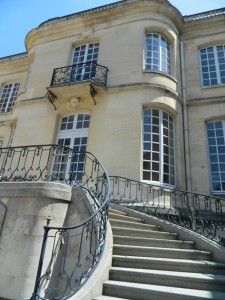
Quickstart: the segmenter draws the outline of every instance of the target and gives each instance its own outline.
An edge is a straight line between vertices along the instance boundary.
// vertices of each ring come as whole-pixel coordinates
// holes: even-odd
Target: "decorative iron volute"
[[[53,93],[50,91],[49,90],[46,94],[46,96],[49,101],[54,107],[55,111],[56,109],[56,107],[54,103],[57,99],[57,96]]]

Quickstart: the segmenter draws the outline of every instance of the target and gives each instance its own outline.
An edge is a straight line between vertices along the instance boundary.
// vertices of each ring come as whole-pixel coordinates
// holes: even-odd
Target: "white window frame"
[[[203,48],[199,49],[200,72],[201,76],[201,83],[203,87],[211,86],[215,86],[223,84],[225,84],[225,77],[222,77],[220,72],[224,72],[225,74],[225,45],[215,45],[205,48]],[[217,48],[219,47],[223,47],[224,53],[224,70],[220,69],[220,66],[223,64],[219,62],[219,58],[220,59],[218,55],[219,52]],[[216,61],[215,62],[213,65],[209,65],[209,60],[210,58],[208,57],[209,53],[208,52],[211,47],[213,50],[214,57],[212,58]],[[202,55],[204,55],[204,53],[201,52],[205,50],[207,53],[205,54],[207,57],[207,63],[204,67],[203,62]],[[208,68],[208,70],[208,72],[204,72],[204,74],[208,74],[208,80],[207,78],[202,78],[204,77],[203,72],[203,68]],[[211,77],[213,72],[215,73],[216,73],[216,77]],[[214,68],[216,69],[213,71],[211,70],[210,72],[209,68],[215,67]],[[209,84],[204,83],[204,79],[205,81],[209,80]],[[212,80],[216,80],[218,82],[216,83],[212,83]],[[223,80],[224,82],[222,82],[221,78],[224,78]]]
[[[99,49],[100,45],[99,42],[92,42],[94,43],[89,43],[75,46],[73,50],[72,61],[73,69],[72,67],[71,77],[71,81],[82,81],[86,79],[91,79],[95,77],[96,73],[96,64],[98,59]],[[78,51],[79,55],[79,56],[75,57],[76,49],[81,48],[81,47],[85,47],[84,54],[85,55],[81,56],[80,53],[81,50]],[[93,49],[98,49],[98,51],[89,53],[87,52],[91,49],[90,46],[94,44]],[[88,55],[91,55],[91,59],[88,58]],[[77,62],[76,58],[78,58]],[[94,56],[95,58],[92,57]]]
[[[175,157],[176,159],[175,142],[175,122],[173,116],[165,110],[154,108],[145,108],[143,111],[143,141],[142,146],[143,144],[142,153],[142,181],[154,184],[166,186],[170,186],[174,187],[176,183],[176,164]],[[164,137],[169,140],[169,134],[166,137],[163,132],[164,127],[163,126],[163,112],[169,117],[171,117],[173,122],[172,125],[173,126],[172,131],[173,132],[172,145],[169,149],[170,154],[167,155],[169,159],[169,163],[164,162],[164,151],[163,147],[166,146],[168,147],[169,143],[164,145]],[[154,110],[159,112],[159,133],[152,133],[152,125],[155,123],[151,123],[151,131],[146,133],[145,128],[145,119],[144,114],[146,110],[154,111]],[[151,168],[148,170],[143,167],[145,162],[152,166],[153,162],[159,163],[159,169],[154,173],[159,173],[159,179],[154,181],[153,176],[154,170]],[[159,150],[153,150],[153,135],[159,135],[159,142],[154,142],[159,145]],[[150,136],[149,144],[150,150],[146,150],[144,145],[146,141],[145,138],[145,134]],[[159,153],[159,161],[153,159],[153,155]],[[150,158],[148,159],[144,158],[144,153],[150,153]],[[169,172],[164,172],[164,163],[168,166]],[[168,175],[169,182],[164,182],[164,175]],[[149,179],[145,178],[144,172],[149,173]],[[173,155],[170,155],[172,150]],[[173,168],[173,173],[170,172]],[[169,132],[169,127],[167,131]],[[147,124],[146,128],[149,125]],[[172,162],[173,159],[173,164]]]
[[[19,91],[20,83],[18,82],[12,82],[6,84],[2,87],[2,91],[0,99],[0,113],[6,113],[11,111],[14,104]],[[7,94],[6,95],[6,91],[8,88],[9,90]],[[10,85],[11,85],[10,89],[7,87]],[[5,107],[2,106],[5,105]],[[17,90],[14,90],[15,89]]]
[[[88,113],[79,113],[75,114],[71,114],[61,117],[59,124],[58,133],[56,139],[56,144],[58,144],[58,142],[61,138],[61,140],[66,139],[70,139],[70,145],[66,146],[68,147],[72,149],[73,149],[75,140],[77,138],[86,138],[88,139],[89,126],[90,120],[90,114]],[[68,129],[61,129],[62,125],[63,119],[70,118],[68,117],[73,116],[74,118],[72,126],[72,128]],[[85,116],[89,116],[88,127],[83,128],[77,128],[77,124],[82,122],[83,125],[85,121],[79,121],[78,119],[80,115]],[[71,157],[67,160],[66,164],[66,168],[65,173],[66,175],[64,179],[69,180],[68,176],[71,164]],[[55,158],[52,164],[51,171],[51,173],[54,179],[54,174],[58,174],[57,173],[54,169],[55,163],[56,158]],[[58,171],[59,174],[58,177],[61,173],[61,167],[60,167],[60,171]],[[87,142],[85,146],[85,152],[86,150]],[[59,156],[63,155],[59,152]],[[61,161],[59,164],[62,165]],[[58,181],[58,179],[55,180]]]
[[[145,71],[152,71],[161,72],[170,75],[172,74],[172,48],[171,44],[168,39],[164,36],[158,33],[152,33],[149,32],[145,33],[144,52],[144,66],[143,66]],[[156,36],[158,36],[159,45],[158,46],[158,52],[157,52],[159,56],[158,58],[159,62],[158,67],[156,68],[153,67],[153,61],[150,62],[152,63],[147,63],[147,59],[148,59],[147,55],[147,51],[151,51],[152,53],[152,57],[149,57],[149,59],[154,59],[153,57],[154,53],[153,52],[154,49],[150,50],[147,49],[148,45],[147,44],[147,36],[150,36],[150,34],[153,38],[154,34]],[[167,49],[165,49],[166,53],[166,70],[163,70],[163,64],[162,66],[163,58],[163,49],[161,45],[162,38],[164,39],[166,43],[169,47],[169,54],[167,53]],[[149,64],[150,68],[147,67]],[[168,65],[169,63],[169,67]]]
[[[225,120],[217,120],[210,122],[206,123],[206,133],[208,149],[208,155],[209,167],[210,175],[211,187],[211,191],[216,194],[224,194],[225,192],[225,140],[224,142],[225,136]],[[220,123],[218,122],[222,122],[222,128],[216,128],[216,123]],[[213,185],[217,183],[220,187],[220,189],[215,189]],[[209,132],[210,131],[216,133],[212,135],[210,137]],[[221,135],[221,136],[217,133],[221,131],[222,129],[223,135]],[[212,123],[214,128],[208,128]],[[218,168],[218,171],[212,169],[215,168],[213,167]],[[214,136],[215,138],[215,145],[213,142]],[[210,151],[215,151],[216,152],[212,152]],[[212,142],[210,141],[212,138]],[[223,142],[223,144],[219,143]],[[218,178],[217,180],[214,178]]]

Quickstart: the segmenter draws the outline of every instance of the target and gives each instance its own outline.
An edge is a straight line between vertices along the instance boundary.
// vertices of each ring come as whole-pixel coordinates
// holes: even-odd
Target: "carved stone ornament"
[[[72,97],[71,99],[67,101],[67,108],[70,110],[76,110],[80,105],[83,101],[80,97]]]
[[[94,34],[94,30],[92,26],[87,26],[89,27],[85,27],[82,34],[79,35],[79,38],[86,38]]]

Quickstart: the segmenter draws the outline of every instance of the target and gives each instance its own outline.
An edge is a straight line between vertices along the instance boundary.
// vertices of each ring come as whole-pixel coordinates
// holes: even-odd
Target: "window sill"
[[[160,189],[162,188],[164,189],[168,189],[170,190],[175,188],[175,186],[173,185],[165,184],[154,181],[142,180],[141,181],[141,182]]]
[[[212,191],[211,194],[213,197],[224,198],[225,198],[225,190],[224,192],[218,191],[220,192],[214,191]]]
[[[149,70],[143,69],[143,73],[150,73],[160,75],[164,77],[168,78],[175,82],[177,85],[177,80],[172,76],[169,74],[159,71],[153,70]]]
[[[217,85],[213,85],[205,86],[201,86],[202,89],[209,89],[220,88],[224,88],[225,86],[225,84],[221,84]]]

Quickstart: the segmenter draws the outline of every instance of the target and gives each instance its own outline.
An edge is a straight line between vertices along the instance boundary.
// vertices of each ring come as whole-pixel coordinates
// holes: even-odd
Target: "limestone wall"
[[[13,183],[0,183],[0,199],[7,207],[7,211],[0,238],[0,297],[11,299],[21,299],[30,297],[33,291],[44,231],[42,227],[46,225],[46,220],[49,216],[52,218],[51,225],[62,226],[67,212],[69,203],[71,199],[71,187],[55,183]]]

